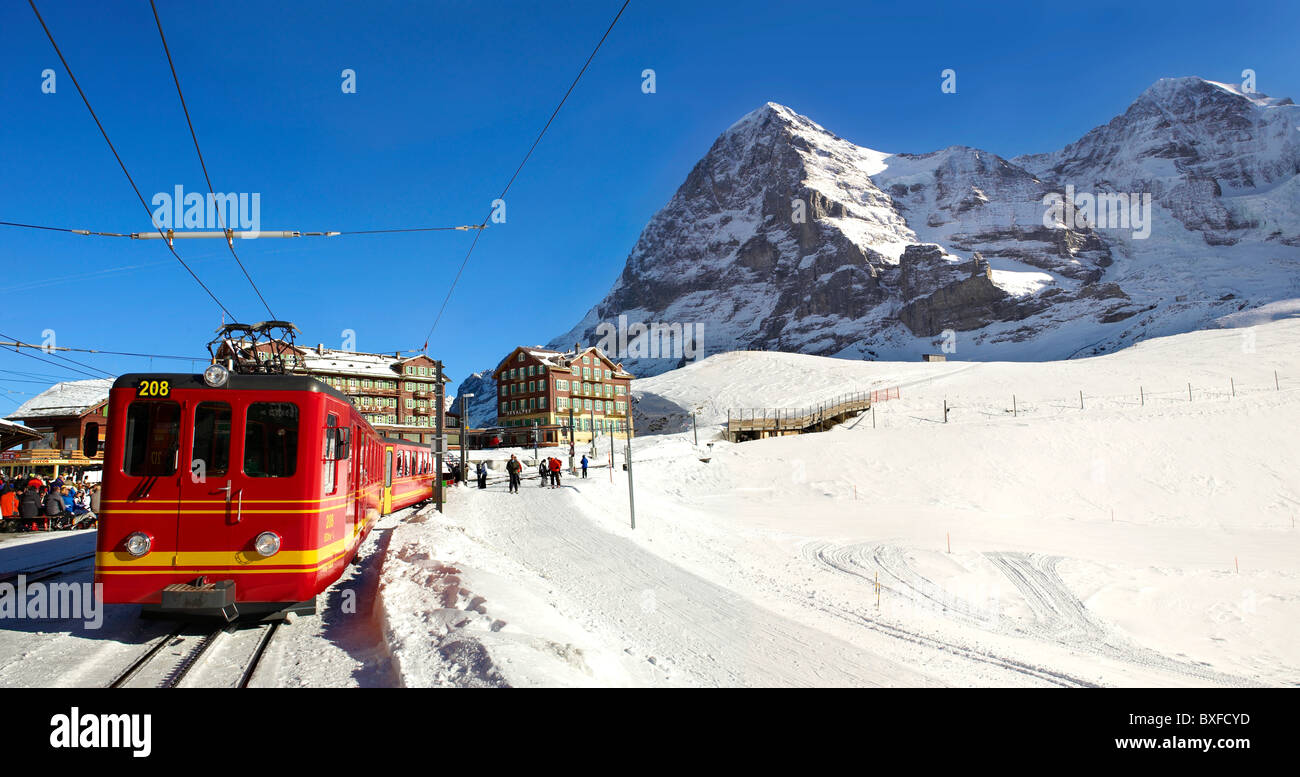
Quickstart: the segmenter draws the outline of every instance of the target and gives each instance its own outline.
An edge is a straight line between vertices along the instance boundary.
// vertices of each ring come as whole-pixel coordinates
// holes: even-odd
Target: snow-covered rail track
[[[58,576],[76,570],[65,568],[70,566],[94,559],[95,553],[88,553],[31,568],[9,572],[0,573],[0,583],[11,583],[22,577],[27,583]]]
[[[204,660],[215,644],[232,634],[246,630],[236,625],[223,626],[207,630],[180,626],[153,642],[148,649],[109,684],[109,688],[134,687],[175,688]],[[252,627],[261,631],[256,646],[250,655],[238,665],[238,680],[233,685],[240,688],[248,687],[253,678],[264,655],[280,624],[273,622]]]

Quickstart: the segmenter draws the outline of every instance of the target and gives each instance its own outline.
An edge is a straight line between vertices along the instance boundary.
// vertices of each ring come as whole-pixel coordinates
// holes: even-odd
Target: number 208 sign
[[[141,380],[137,386],[137,396],[142,397],[159,398],[169,396],[170,392],[169,380]]]

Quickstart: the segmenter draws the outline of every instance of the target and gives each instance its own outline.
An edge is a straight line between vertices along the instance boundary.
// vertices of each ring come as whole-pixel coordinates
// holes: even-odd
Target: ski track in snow
[[[804,543],[800,551],[805,559],[828,569],[861,579],[872,586],[878,573],[882,590],[925,601],[946,616],[967,625],[1004,634],[1054,642],[1070,649],[1092,653],[1157,670],[1223,686],[1259,686],[1256,682],[1169,657],[1135,644],[1091,614],[1055,571],[1062,557],[1020,552],[987,552],[982,555],[1012,583],[1029,607],[1035,619],[1029,623],[989,617],[988,613],[951,593],[911,566],[898,546],[867,543],[841,546],[819,541]],[[1061,675],[1069,684],[1094,685],[1091,681]],[[1013,660],[987,654],[991,661],[1019,663]],[[1043,669],[1024,667],[1029,675]]]

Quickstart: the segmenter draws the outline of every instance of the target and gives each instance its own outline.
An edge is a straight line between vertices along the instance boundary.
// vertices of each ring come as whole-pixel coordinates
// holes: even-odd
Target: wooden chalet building
[[[423,354],[403,358],[400,354],[377,354],[326,348],[320,344],[314,348],[282,344],[260,343],[255,349],[259,359],[269,358],[273,346],[288,352],[283,357],[292,372],[313,376],[347,395],[363,416],[383,435],[431,444],[436,436],[437,393],[435,360]],[[448,450],[459,446],[459,416],[449,407],[444,407],[444,424]],[[227,358],[224,344],[217,354],[219,359]],[[444,374],[444,386],[450,381]]]
[[[22,448],[0,451],[0,471],[8,477],[32,473],[56,477],[60,475],[77,475],[84,472],[102,470],[102,445],[94,458],[86,458],[82,453],[82,443],[87,423],[98,423],[98,436],[102,444],[107,425],[107,403],[113,378],[70,381],[58,383],[24,403],[6,418],[10,421],[20,422],[29,432],[22,434]],[[10,443],[21,441],[13,435],[4,435]]]
[[[497,387],[498,424],[504,445],[532,445],[534,427],[539,445],[556,445],[571,442],[590,442],[594,436],[623,435],[635,432],[630,425],[630,398],[633,376],[595,347],[575,345],[574,351],[561,352],[539,347],[518,347],[502,360],[493,374]]]

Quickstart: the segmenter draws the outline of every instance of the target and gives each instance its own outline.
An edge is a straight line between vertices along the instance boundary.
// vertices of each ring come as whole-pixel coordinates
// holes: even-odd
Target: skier
[[[553,488],[558,488],[560,485],[560,476],[561,464],[559,458],[550,458],[550,466]]]
[[[485,462],[479,462],[477,466],[477,480],[479,489],[486,489],[487,473],[487,468]]]
[[[520,482],[520,475],[522,467],[516,456],[512,454],[506,466],[509,477],[509,491],[513,493],[518,493]]]
[[[581,459],[582,478],[586,479],[588,475],[588,457],[584,454]]]
[[[546,487],[550,481],[549,468],[549,459],[541,459],[538,466],[539,482],[539,487]]]

